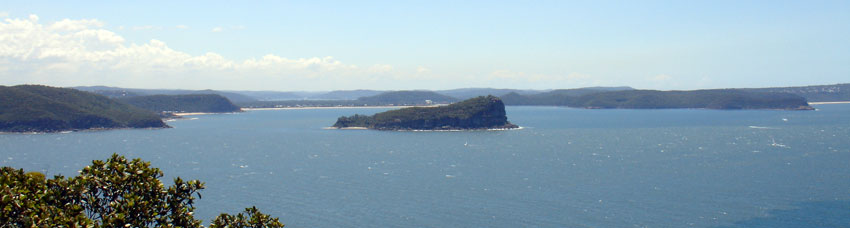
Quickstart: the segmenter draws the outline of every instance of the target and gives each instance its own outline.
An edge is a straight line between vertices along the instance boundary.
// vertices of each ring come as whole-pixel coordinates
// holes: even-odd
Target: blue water
[[[175,128],[156,130],[121,130],[30,135],[0,134],[0,165],[71,176],[94,159],[106,159],[112,152],[147,160],[164,171],[166,184],[175,176],[207,182],[195,215],[207,223],[220,212],[234,213],[253,204],[292,227],[850,227],[850,105],[821,105],[814,111],[626,110],[592,110],[550,107],[507,107],[509,120],[525,129],[506,131],[428,132],[389,132],[365,130],[323,130],[342,115],[375,113],[387,109],[330,109],[253,111],[236,114],[208,115],[168,123]]]

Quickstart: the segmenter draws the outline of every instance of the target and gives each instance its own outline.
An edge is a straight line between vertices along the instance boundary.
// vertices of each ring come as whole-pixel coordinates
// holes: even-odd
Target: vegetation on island
[[[800,96],[788,93],[764,92],[756,92],[734,89],[718,89],[716,90],[672,91],[640,90],[600,91],[581,94],[551,93],[526,96],[512,93],[501,97],[507,105],[545,105],[564,106],[584,108],[600,108],[609,109],[613,108],[630,109],[652,109],[685,108],[728,109],[771,109],[794,110],[812,110],[806,99]]]
[[[38,85],[21,85],[12,87],[0,86],[0,132],[53,132],[74,130],[123,128],[162,128],[167,126],[158,115],[150,111],[145,110],[96,94],[72,89],[51,87]]]
[[[96,160],[81,170],[79,176],[66,178],[60,174],[48,180],[40,173],[5,167],[0,168],[0,223],[0,227],[202,227],[202,221],[194,217],[194,201],[201,198],[199,191],[204,189],[204,183],[197,180],[185,181],[178,177],[173,180],[173,185],[167,187],[159,180],[164,174],[157,168],[151,167],[149,162],[138,159],[129,160],[114,153],[107,161]],[[278,219],[262,213],[255,207],[245,208],[245,212],[234,215],[224,213],[218,216],[211,222],[210,227],[284,227]]]
[[[503,102],[496,96],[481,96],[445,106],[431,107],[412,107],[378,113],[372,116],[360,115],[339,118],[333,127],[340,128],[360,127],[381,130],[448,130],[473,129],[516,128],[517,126],[508,122]]]
[[[184,95],[159,95],[141,96],[121,98],[119,100],[137,107],[157,112],[194,112],[217,113],[236,112],[241,111],[241,108],[235,105],[229,100],[221,95],[213,94],[188,94]]]

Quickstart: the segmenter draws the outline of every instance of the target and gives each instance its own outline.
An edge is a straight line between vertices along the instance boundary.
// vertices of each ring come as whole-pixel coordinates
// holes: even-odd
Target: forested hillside
[[[159,128],[168,126],[155,113],[125,104],[97,94],[71,89],[34,85],[21,85],[9,87],[0,86],[0,131],[9,132],[51,132],[71,130],[122,128]]]

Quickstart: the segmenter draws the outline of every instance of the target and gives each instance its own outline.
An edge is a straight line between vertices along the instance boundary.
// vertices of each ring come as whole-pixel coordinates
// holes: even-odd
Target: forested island
[[[445,106],[431,107],[412,107],[378,113],[372,116],[360,115],[339,118],[333,127],[338,128],[364,128],[380,130],[459,130],[482,129],[506,129],[518,127],[507,120],[504,104],[500,98],[493,96],[480,96]]]
[[[118,98],[121,101],[141,108],[160,113],[164,112],[171,113],[193,112],[214,113],[224,113],[241,111],[241,108],[235,105],[225,97],[217,94],[185,94],[183,95],[160,95],[138,96]]]
[[[163,128],[168,127],[156,113],[139,108],[96,94],[72,89],[33,85],[20,85],[10,87],[0,86],[0,132],[54,132],[75,130],[98,129],[131,128]]]
[[[589,91],[582,93],[566,93],[570,91],[557,91],[532,95],[523,95],[512,93],[502,96],[506,105],[530,105],[563,106],[582,108],[621,109],[660,109],[683,108],[728,109],[767,109],[790,110],[813,110],[804,97],[790,93],[772,92],[760,92],[735,89],[718,89],[714,90],[672,91],[641,90]]]

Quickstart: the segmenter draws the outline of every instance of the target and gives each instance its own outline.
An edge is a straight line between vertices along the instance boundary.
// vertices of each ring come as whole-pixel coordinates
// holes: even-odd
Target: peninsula
[[[9,87],[0,86],[0,132],[52,132],[95,129],[132,128],[163,128],[168,127],[157,114],[152,112],[123,103],[98,94],[71,89],[34,85],[21,85]]]
[[[518,126],[510,123],[507,119],[504,104],[499,97],[491,96],[481,96],[445,106],[431,107],[412,107],[378,113],[372,116],[360,115],[339,118],[333,127],[338,128],[363,128],[381,130],[463,130],[486,129],[504,129],[517,128]]]
[[[180,95],[158,95],[140,96],[117,98],[119,100],[128,104],[148,110],[160,113],[221,113],[238,112],[242,109],[235,105],[226,97],[216,94],[184,94]]]
[[[564,106],[580,108],[601,109],[659,109],[696,108],[730,110],[747,109],[803,110],[813,110],[804,96],[783,92],[772,92],[752,91],[737,89],[726,89],[679,91],[633,90],[625,89],[613,91],[585,91],[578,93],[574,90],[559,90],[531,95],[522,95],[515,93],[505,94],[502,98],[507,105],[531,105]]]

